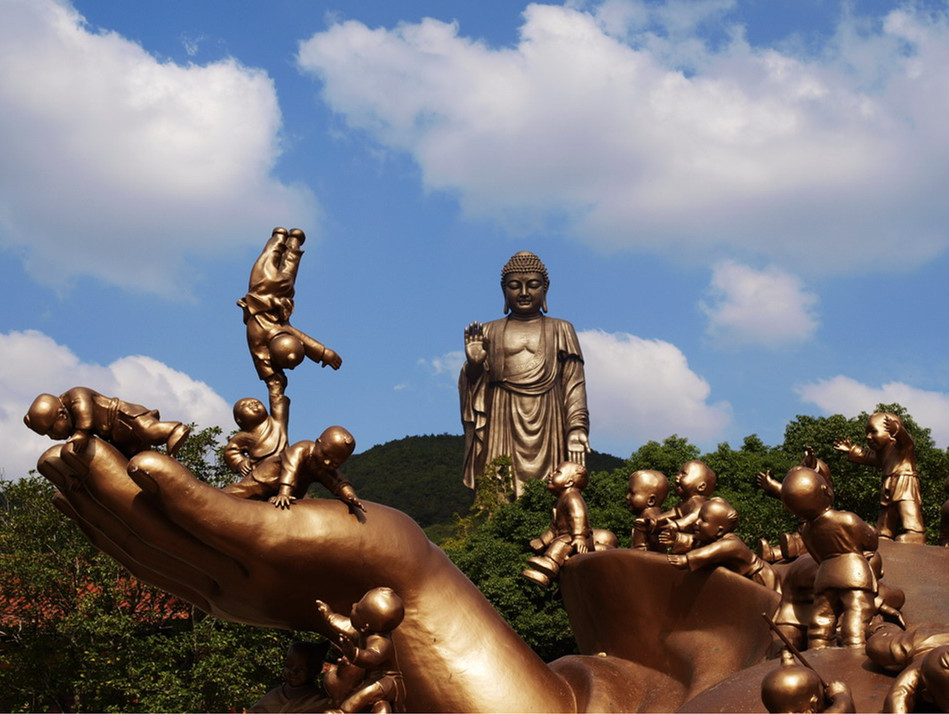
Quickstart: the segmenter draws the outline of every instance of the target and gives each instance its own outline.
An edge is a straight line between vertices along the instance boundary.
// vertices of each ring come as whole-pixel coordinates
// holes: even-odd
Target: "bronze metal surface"
[[[156,452],[141,453],[129,462],[110,445],[94,437],[81,455],[56,444],[41,457],[38,469],[60,489],[54,502],[80,526],[93,543],[144,580],[176,594],[221,618],[271,627],[328,631],[313,602],[316,598],[343,612],[372,588],[384,586],[397,590],[405,604],[405,620],[392,635],[405,683],[407,709],[417,711],[671,711],[691,697],[690,711],[761,711],[760,682],[774,661],[758,665],[772,640],[759,613],[773,611],[779,598],[774,592],[723,569],[689,572],[672,569],[661,554],[626,549],[580,554],[567,561],[559,577],[564,601],[583,656],[563,658],[547,666],[523,643],[475,588],[407,515],[367,501],[365,514],[351,511],[336,499],[306,499],[284,511],[265,502],[238,499],[198,481],[177,462]],[[906,589],[906,617],[949,623],[949,603],[945,597],[949,576],[949,551],[938,547],[883,543],[887,581]],[[841,679],[852,686],[859,711],[876,711],[892,677],[874,672],[859,649],[829,648],[808,653],[808,659],[826,680]]]
[[[459,378],[462,423],[464,428],[466,449],[464,481],[471,489],[489,462],[502,455],[512,457],[515,476],[515,492],[519,495],[523,482],[544,477],[566,459],[583,464],[589,450],[589,423],[582,352],[573,326],[568,322],[546,316],[546,296],[549,283],[545,267],[533,253],[522,251],[511,258],[503,270],[501,283],[507,317],[486,323],[472,322],[464,331],[466,361]]]
[[[862,650],[854,648],[826,648],[808,653],[808,660],[823,679],[829,681],[842,681],[850,687],[857,712],[879,712],[890,685],[892,678],[868,662]],[[682,712],[768,712],[761,699],[761,683],[767,675],[780,665],[780,660],[772,659],[758,664],[736,674],[692,698],[676,710]]]
[[[780,598],[775,592],[722,568],[690,573],[670,567],[665,555],[630,548],[578,556],[567,561],[560,575],[560,586],[572,628],[582,654],[605,653],[664,673],[680,684],[682,701],[763,658],[771,640],[769,629],[760,616],[760,612],[773,612]]]
[[[67,452],[58,444],[43,454],[37,468],[61,490],[55,503],[80,526],[93,543],[145,581],[180,596],[216,617],[268,627],[308,630],[331,634],[313,602],[318,598],[344,613],[372,587],[387,586],[399,593],[405,604],[405,619],[393,634],[405,685],[408,711],[573,711],[576,703],[567,682],[550,669],[508,626],[476,588],[425,535],[411,518],[393,509],[365,501],[365,515],[334,499],[303,499],[286,511],[264,502],[237,498],[198,481],[175,460],[153,451],[140,454],[130,462],[105,442],[94,438],[80,457]]]

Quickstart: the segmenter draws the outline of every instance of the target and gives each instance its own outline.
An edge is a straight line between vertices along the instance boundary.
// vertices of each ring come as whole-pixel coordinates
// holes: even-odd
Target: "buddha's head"
[[[536,255],[528,251],[521,251],[512,256],[502,269],[501,278],[501,285],[505,298],[505,313],[511,312],[516,316],[530,317],[547,311],[546,296],[549,285],[549,280],[546,268]]]

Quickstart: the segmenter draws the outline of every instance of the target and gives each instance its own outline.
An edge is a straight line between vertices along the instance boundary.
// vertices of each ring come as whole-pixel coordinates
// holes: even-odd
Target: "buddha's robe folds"
[[[483,328],[488,356],[479,376],[469,379],[467,363],[462,369],[459,382],[462,421],[464,428],[466,449],[464,479],[467,486],[474,489],[476,476],[482,474],[487,463],[501,455],[512,457],[516,478],[516,490],[519,495],[523,483],[531,479],[543,478],[567,458],[567,434],[574,429],[589,430],[582,352],[573,326],[568,321],[542,316],[537,319],[541,345],[533,359],[521,364],[516,372],[504,357],[504,331],[515,318],[506,318],[486,323]]]

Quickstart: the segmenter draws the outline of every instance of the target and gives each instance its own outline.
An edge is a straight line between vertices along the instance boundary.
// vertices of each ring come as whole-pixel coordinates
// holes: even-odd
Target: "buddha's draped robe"
[[[474,489],[476,476],[482,474],[487,463],[503,454],[512,458],[516,476],[516,492],[520,494],[523,482],[544,477],[568,457],[566,443],[568,432],[578,428],[588,433],[589,425],[582,352],[573,326],[568,321],[542,316],[538,318],[540,325],[540,347],[535,357],[515,374],[505,362],[504,347],[504,331],[514,317],[487,322],[484,326],[487,356],[481,375],[469,380],[467,364],[462,367],[459,383],[462,422],[464,427],[466,449],[464,475],[465,484]]]

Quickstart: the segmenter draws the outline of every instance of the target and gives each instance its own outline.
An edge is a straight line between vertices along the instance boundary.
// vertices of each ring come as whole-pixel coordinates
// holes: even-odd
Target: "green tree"
[[[527,643],[543,658],[549,660],[577,651],[558,590],[544,590],[519,575],[531,553],[527,544],[547,528],[554,500],[542,481],[531,481],[525,485],[524,493],[518,501],[501,503],[491,514],[476,515],[443,544],[445,551],[455,563],[475,584],[498,611]]]
[[[741,448],[734,451],[727,442],[720,444],[716,450],[701,457],[717,474],[717,486],[715,494],[729,501],[738,511],[740,516],[736,532],[748,545],[755,546],[759,539],[776,540],[782,533],[797,528],[794,520],[784,509],[779,500],[766,495],[755,483],[755,476],[761,472],[770,472],[780,479],[789,468],[800,460],[800,454],[793,458],[780,449],[765,445],[755,433],[746,437]]]
[[[862,412],[855,417],[847,418],[839,414],[828,417],[799,416],[786,427],[783,450],[801,452],[805,444],[812,445],[817,455],[828,463],[833,477],[837,508],[855,512],[871,524],[876,524],[879,508],[882,473],[877,469],[848,461],[846,455],[833,449],[834,439],[848,438],[855,444],[864,444],[866,425],[870,413]],[[928,542],[937,543],[939,527],[940,509],[945,499],[944,485],[949,469],[949,458],[946,451],[936,447],[929,428],[921,427],[905,408],[896,403],[886,404],[877,404],[874,411],[894,413],[900,417],[915,443],[922,498],[923,512]]]
[[[629,472],[645,469],[654,469],[666,474],[670,479],[674,479],[682,464],[699,457],[700,451],[698,447],[692,444],[685,438],[673,434],[661,442],[649,441],[630,456],[625,465]]]

